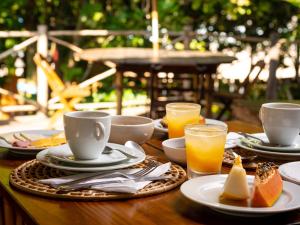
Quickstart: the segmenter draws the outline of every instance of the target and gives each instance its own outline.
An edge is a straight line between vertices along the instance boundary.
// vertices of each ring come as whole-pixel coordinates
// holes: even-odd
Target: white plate
[[[161,120],[163,119],[158,119],[154,120],[154,122],[155,130],[160,132],[167,133],[168,133],[168,128],[166,128],[161,125]],[[227,126],[227,124],[221,121],[213,119],[205,119],[206,124],[211,124],[220,125],[225,126],[223,125]]]
[[[241,141],[239,139],[237,142],[237,146],[250,151],[262,157],[277,160],[291,160],[296,161],[294,160],[300,159],[300,153],[298,152],[276,152],[260,149],[253,148],[246,145]]]
[[[224,184],[226,179],[228,175],[211,175],[209,176],[204,176],[189,180],[182,184],[180,189],[184,196],[198,203],[209,207],[214,210],[227,214],[231,215],[253,217],[266,216],[271,214],[280,213],[288,211],[295,210],[300,208],[300,186],[283,180],[283,191],[280,197],[275,204],[271,207],[263,207],[259,208],[247,206],[237,206],[224,204],[219,202],[219,197],[223,189]],[[250,186],[252,186],[254,177],[252,176],[247,176],[248,182]]]
[[[14,153],[25,154],[35,154],[40,151],[46,148],[47,147],[30,147],[26,148],[18,147],[13,146],[5,142],[4,140],[0,139],[0,147],[6,148],[10,150]],[[0,134],[0,135],[9,139],[13,136],[13,134],[23,133],[27,134],[43,136],[45,137],[49,137],[55,134],[57,134],[62,132],[64,131],[58,130],[23,130],[25,131],[9,132],[11,133]]]
[[[283,165],[279,166],[279,169],[278,169],[282,177],[286,180],[297,184],[300,185],[300,172],[299,174],[300,168],[300,161],[295,161],[297,162],[293,162],[282,164]]]
[[[129,167],[137,164],[145,160],[146,155],[142,152],[138,150],[131,148],[127,148],[126,146],[117,144],[109,143],[107,145],[112,148],[118,148],[129,153],[130,154],[137,156],[137,158],[131,159],[125,161],[121,161],[119,164],[96,166],[89,166],[81,167],[74,165],[66,165],[62,163],[57,163],[57,160],[52,161],[50,157],[46,156],[49,154],[49,149],[42,150],[42,151],[37,154],[36,159],[43,164],[47,166],[59,169],[72,171],[87,172],[91,172],[102,171],[119,169]]]
[[[65,144],[65,145],[48,148],[48,155],[49,157],[59,161],[60,162],[66,163],[70,165],[75,165],[81,166],[79,165],[86,166],[98,166],[110,164],[115,164],[125,160],[128,159],[125,155],[118,151],[114,150],[109,154],[102,154],[98,159],[88,160],[77,160],[75,159],[71,150],[68,144]]]
[[[251,144],[254,148],[258,149],[269,150],[267,151],[285,152],[300,152],[300,136],[299,138],[298,136],[293,145],[289,146],[281,147],[274,147],[270,146],[262,145],[256,142],[245,138],[241,139],[241,140],[247,144]],[[265,133],[258,133],[253,135],[258,137],[264,141],[269,142],[269,141]],[[254,138],[253,140],[255,140]]]

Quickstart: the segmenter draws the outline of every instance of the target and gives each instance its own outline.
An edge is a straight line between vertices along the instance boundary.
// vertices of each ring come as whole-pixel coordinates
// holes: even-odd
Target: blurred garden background
[[[253,65],[261,60],[266,64],[246,95],[236,106],[243,105],[237,111],[246,106],[255,110],[261,102],[274,100],[291,101],[297,101],[300,97],[299,57],[300,51],[300,29],[298,25],[300,17],[300,0],[295,0],[157,0],[157,8],[159,23],[159,44],[161,49],[174,50],[180,51],[186,49],[202,52],[222,52],[237,58],[232,63],[220,65],[214,77],[214,89],[218,91],[241,92],[246,90],[237,90],[245,79],[253,80],[249,74]],[[24,41],[29,37],[17,37],[6,31],[36,31],[39,25],[46,25],[48,31],[91,30],[100,30],[107,31],[97,35],[63,35],[56,37],[81,49],[123,47],[151,48],[153,39],[152,34],[151,11],[153,7],[150,0],[74,0],[70,1],[52,0],[0,0],[0,54]],[[36,112],[14,112],[5,110],[5,106],[23,104],[25,100],[37,101],[37,78],[36,67],[33,58],[38,48],[35,43],[24,48],[11,51],[8,55],[0,59],[0,87],[12,93],[16,93],[25,99],[1,93],[1,99],[0,112],[10,117],[16,115],[31,114]],[[68,46],[48,40],[47,59],[65,83],[79,83],[109,69],[106,65],[90,64],[86,61],[79,60],[74,53]],[[114,76],[110,76],[102,80],[95,82],[92,86],[90,95],[81,100],[82,103],[116,102]],[[123,101],[135,101],[147,104],[146,80],[141,79],[132,79],[129,73],[125,78],[126,87],[124,91]],[[221,104],[227,103],[215,101],[212,109],[215,117],[222,108]],[[233,111],[224,113],[221,119],[233,118]],[[161,75],[168,83],[172,83],[172,74]]]

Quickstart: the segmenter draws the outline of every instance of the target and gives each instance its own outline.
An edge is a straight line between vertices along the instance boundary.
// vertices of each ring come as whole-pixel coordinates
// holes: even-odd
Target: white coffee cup
[[[97,111],[75,111],[73,112],[69,112],[64,114],[64,126],[67,143],[68,143],[70,148],[76,159],[85,160],[95,159],[99,157],[103,151],[108,141],[111,125],[111,117],[108,113]]]
[[[299,134],[300,130],[300,104],[284,103],[266,103],[261,106],[259,116],[263,126],[264,131],[269,139],[270,143],[282,145],[292,145],[296,138]]]

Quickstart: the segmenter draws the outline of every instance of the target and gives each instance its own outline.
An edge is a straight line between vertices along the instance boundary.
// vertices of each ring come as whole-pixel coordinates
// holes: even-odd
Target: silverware
[[[64,194],[69,192],[78,190],[91,188],[93,186],[97,185],[114,184],[118,184],[123,183],[129,181],[141,182],[146,181],[150,181],[163,180],[170,179],[173,177],[170,175],[161,175],[163,176],[153,177],[147,177],[129,178],[121,180],[105,181],[101,181],[90,183],[83,183],[78,184],[68,187],[58,187],[58,190],[55,192],[58,194]]]
[[[12,145],[12,141],[11,143],[9,140],[2,136],[0,136],[0,140],[1,139],[7,143],[7,144]]]
[[[127,157],[127,158],[132,159],[138,158],[137,156],[130,154],[122,150],[114,148],[112,148],[108,146],[107,145],[102,153],[103,154],[109,154],[113,151],[118,151]]]
[[[242,160],[242,162],[248,162],[252,161],[257,158],[257,155],[253,155],[245,156],[240,155],[240,156]],[[235,158],[237,158],[239,154],[235,153],[237,152],[231,151]]]
[[[137,171],[136,173],[130,174],[124,173],[119,171],[115,171],[108,173],[103,173],[103,171],[99,173],[93,173],[92,175],[82,178],[77,179],[69,182],[67,182],[60,184],[52,184],[51,186],[55,187],[56,188],[68,188],[72,186],[73,185],[79,184],[96,178],[98,179],[103,178],[107,178],[124,177],[130,179],[142,177],[148,174],[158,167],[159,163],[158,162],[153,160],[149,160],[149,163],[146,164],[146,167],[141,170]]]
[[[133,141],[127,141],[125,144],[126,147],[138,150],[143,153],[146,154],[144,150],[140,145]]]
[[[263,140],[262,139],[250,134],[241,132],[239,132],[237,133],[243,136],[247,139],[249,140],[249,138],[255,139],[255,140],[259,141],[260,144],[265,146],[274,147],[288,147],[291,145],[286,145],[274,144],[267,142]],[[253,147],[250,143],[249,146]]]

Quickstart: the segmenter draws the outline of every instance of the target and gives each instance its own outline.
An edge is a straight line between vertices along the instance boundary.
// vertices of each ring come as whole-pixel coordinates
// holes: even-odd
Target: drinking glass
[[[203,175],[220,173],[221,169],[224,151],[226,139],[227,130],[227,126],[209,124],[205,125],[193,124],[195,125],[187,125],[185,128],[185,139],[187,160],[187,164],[188,178],[190,179],[199,176]]]
[[[170,103],[166,105],[166,115],[168,126],[168,130],[169,138],[175,138],[184,136],[184,126],[188,124],[195,124],[199,123],[199,119],[201,106],[199,104],[189,103]]]

